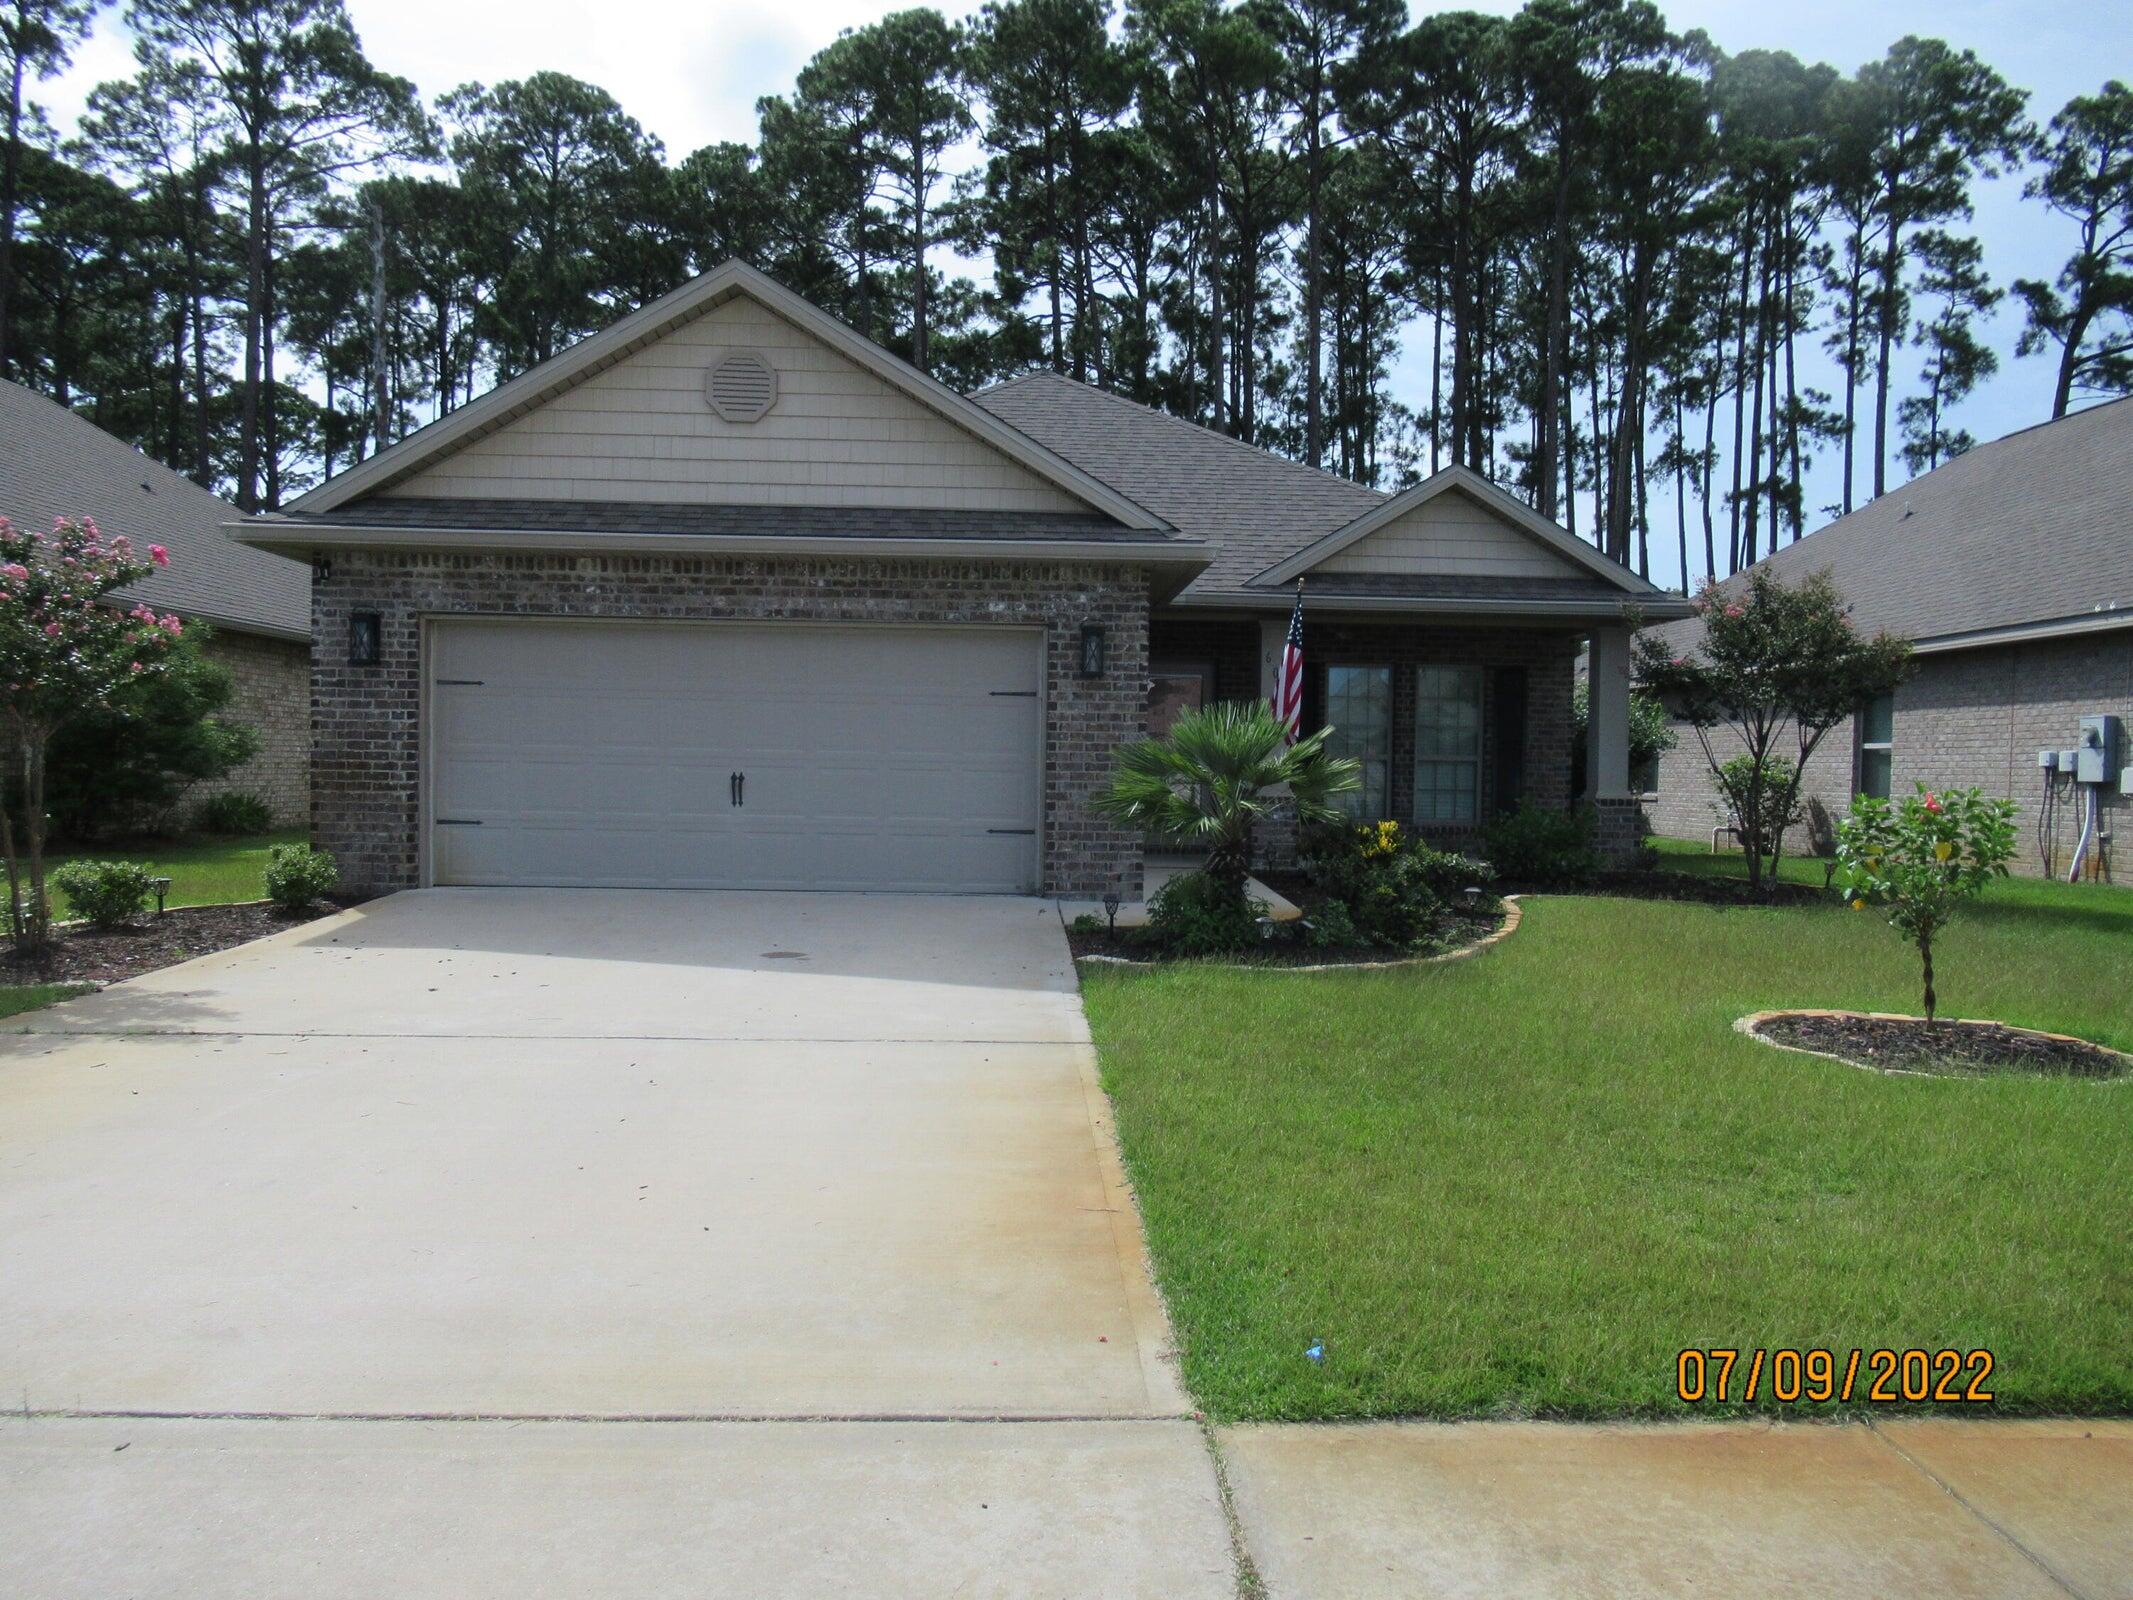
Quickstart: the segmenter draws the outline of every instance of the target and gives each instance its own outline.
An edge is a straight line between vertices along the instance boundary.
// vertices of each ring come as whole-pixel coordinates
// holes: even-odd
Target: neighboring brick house
[[[40,393],[0,379],[0,512],[23,526],[48,526],[55,517],[91,517],[110,534],[127,534],[139,548],[158,542],[169,550],[172,563],[124,593],[211,628],[207,654],[231,670],[235,689],[225,717],[253,728],[260,744],[251,761],[216,783],[196,786],[186,797],[188,807],[220,791],[256,794],[268,802],[278,826],[303,826],[309,818],[310,620],[307,571],[303,563],[246,546],[232,537],[227,525],[241,516],[235,507]]]
[[[1595,715],[1595,788],[1622,839],[1635,830],[1625,762],[1628,619],[1686,610],[1470,473],[1452,469],[1393,499],[1047,373],[958,396],[742,264],[729,262],[331,481],[243,536],[313,563],[313,831],[359,889],[439,884],[817,888],[1139,894],[1145,842],[1094,814],[1119,748],[1187,702],[1263,694],[1300,575],[1311,593],[1309,716],[1329,715],[1371,772],[1366,808],[1463,840],[1515,797],[1568,804],[1570,663],[1585,636],[1614,669]]]
[[[2114,838],[2133,813],[2119,773],[2132,761],[2123,730],[2133,727],[2133,401],[2121,399],[1984,444],[1767,558],[1763,566],[1791,578],[1827,569],[1851,606],[1855,626],[1909,636],[1917,653],[1915,673],[1886,704],[1870,707],[1831,732],[1809,765],[1805,793],[1838,817],[1858,793],[1903,794],[1922,782],[1933,788],[1974,786],[2019,803],[2022,841],[2016,871],[2066,876],[2093,795],[2101,844],[2089,863],[2122,877],[2127,867]],[[1708,838],[1718,810],[1704,757],[1691,731],[1681,728],[1681,744],[1661,760],[1649,817],[1660,834]],[[2038,752],[2074,749],[2084,716],[2115,716],[2122,731],[2106,782],[2089,787],[2039,770]],[[1700,638],[1700,622],[1668,624],[1664,636],[1684,650]]]

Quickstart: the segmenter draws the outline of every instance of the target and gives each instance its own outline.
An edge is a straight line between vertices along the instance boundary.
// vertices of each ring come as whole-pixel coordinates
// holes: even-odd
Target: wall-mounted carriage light
[[[1080,631],[1078,676],[1085,679],[1099,678],[1105,673],[1106,638],[1105,631],[1100,625],[1084,624]]]
[[[351,614],[349,650],[351,664],[358,666],[376,666],[380,658],[381,642],[381,619],[378,612],[362,611]]]

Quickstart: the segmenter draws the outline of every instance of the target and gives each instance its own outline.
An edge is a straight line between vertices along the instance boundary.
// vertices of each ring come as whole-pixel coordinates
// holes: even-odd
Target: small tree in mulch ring
[[[2006,876],[2016,843],[2014,801],[1988,798],[1975,788],[1934,793],[1919,785],[1916,793],[1896,803],[1861,796],[1837,827],[1837,884],[1855,910],[1864,910],[1870,902],[1886,907],[1889,923],[1914,941],[1922,961],[1924,1013],[1929,1024],[1936,1018],[1933,959],[1933,942],[1963,902],[1977,896],[1991,879]]]
[[[78,718],[122,700],[146,679],[165,670],[183,630],[178,616],[157,614],[144,604],[126,605],[115,593],[169,562],[161,545],[150,545],[144,560],[124,535],[105,539],[92,520],[59,521],[48,536],[20,530],[0,516],[0,733],[4,733],[10,768],[7,785],[22,810],[18,824],[10,805],[0,801],[0,852],[4,852],[8,885],[7,930],[19,953],[40,952],[50,941],[50,908],[45,871],[47,755],[53,736]]]

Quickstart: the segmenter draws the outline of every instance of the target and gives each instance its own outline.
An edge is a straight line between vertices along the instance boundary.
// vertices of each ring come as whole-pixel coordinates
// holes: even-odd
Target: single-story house
[[[2018,801],[2023,844],[2015,870],[2064,877],[2094,797],[2103,866],[2111,865],[2109,837],[2133,816],[2122,773],[2133,760],[2124,731],[2133,725],[2133,398],[2104,404],[1980,445],[1770,556],[1760,566],[1792,579],[1827,569],[1849,603],[1856,627],[1907,636],[1916,649],[1915,673],[1895,694],[1833,729],[1810,762],[1803,793],[1832,816],[1843,815],[1856,794],[1903,795],[1914,787],[1974,787]],[[1719,811],[1706,762],[1693,734],[1683,728],[1678,746],[1662,757],[1647,805],[1656,833],[1708,839]],[[2096,752],[2097,785],[2040,766],[2040,752],[2077,752],[2085,718],[2115,718],[2117,749]],[[1693,648],[1703,625],[1692,620],[1668,624],[1661,632],[1676,649]]]
[[[1613,672],[1596,717],[1594,785],[1614,840],[1637,831],[1626,766],[1627,642],[1635,621],[1685,609],[1472,474],[1453,470],[1390,498],[1047,373],[964,397],[922,374],[745,265],[727,263],[344,473],[239,536],[313,563],[313,832],[357,887],[530,884],[1138,893],[1145,845],[1092,811],[1119,747],[1143,734],[1151,701],[1265,694],[1300,577],[1306,581],[1310,717],[1331,719],[1369,776],[1358,810],[1464,838],[1516,797],[1567,805],[1571,660],[1586,637]]]
[[[91,517],[110,535],[125,534],[141,549],[158,542],[168,549],[171,564],[124,591],[124,596],[211,626],[208,655],[230,669],[235,686],[226,716],[255,730],[259,743],[253,759],[221,780],[194,788],[190,801],[228,790],[265,799],[278,826],[302,826],[309,818],[310,609],[307,568],[300,562],[244,545],[231,537],[229,524],[242,516],[235,507],[44,395],[8,380],[0,380],[0,511],[22,527],[47,528],[55,518]]]

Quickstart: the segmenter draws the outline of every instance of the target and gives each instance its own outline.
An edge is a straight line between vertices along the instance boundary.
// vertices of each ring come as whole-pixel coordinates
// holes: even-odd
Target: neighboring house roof
[[[424,467],[496,431],[734,297],[744,295],[954,426],[1099,513],[1130,529],[1163,531],[1162,519],[1121,492],[855,332],[737,259],[702,275],[311,491],[286,508],[297,519],[319,519],[409,478]]]
[[[153,542],[167,546],[172,564],[125,591],[157,606],[231,630],[305,641],[310,637],[309,571],[302,563],[249,547],[232,538],[224,526],[242,517],[236,508],[46,396],[9,381],[0,380],[0,512],[26,527],[40,530],[57,517],[92,517],[108,535],[126,534],[142,550]]]
[[[1160,515],[1181,533],[1210,542],[1214,560],[1185,590],[1186,597],[1241,591],[1259,571],[1311,541],[1342,527],[1387,498],[1376,491],[1049,371],[1038,371],[977,392],[975,403]]]
[[[1186,604],[1276,607],[1288,604],[1287,586],[1306,573],[1308,592],[1327,601],[1479,613],[1553,611],[1568,615],[1611,615],[1634,603],[1656,616],[1679,615],[1683,602],[1630,573],[1479,475],[1457,466],[1393,497],[1049,371],[1037,371],[979,391],[976,402],[1163,516],[1180,531],[1213,545],[1213,561],[1178,597]],[[1461,493],[1559,559],[1561,577],[1314,571],[1320,563],[1449,491]]]
[[[2122,398],[1982,444],[1765,558],[1757,567],[1793,579],[1828,569],[1861,628],[1907,636],[1924,652],[2133,627],[2133,399]],[[1700,637],[1700,623],[1675,624],[1666,636],[1686,645]]]

